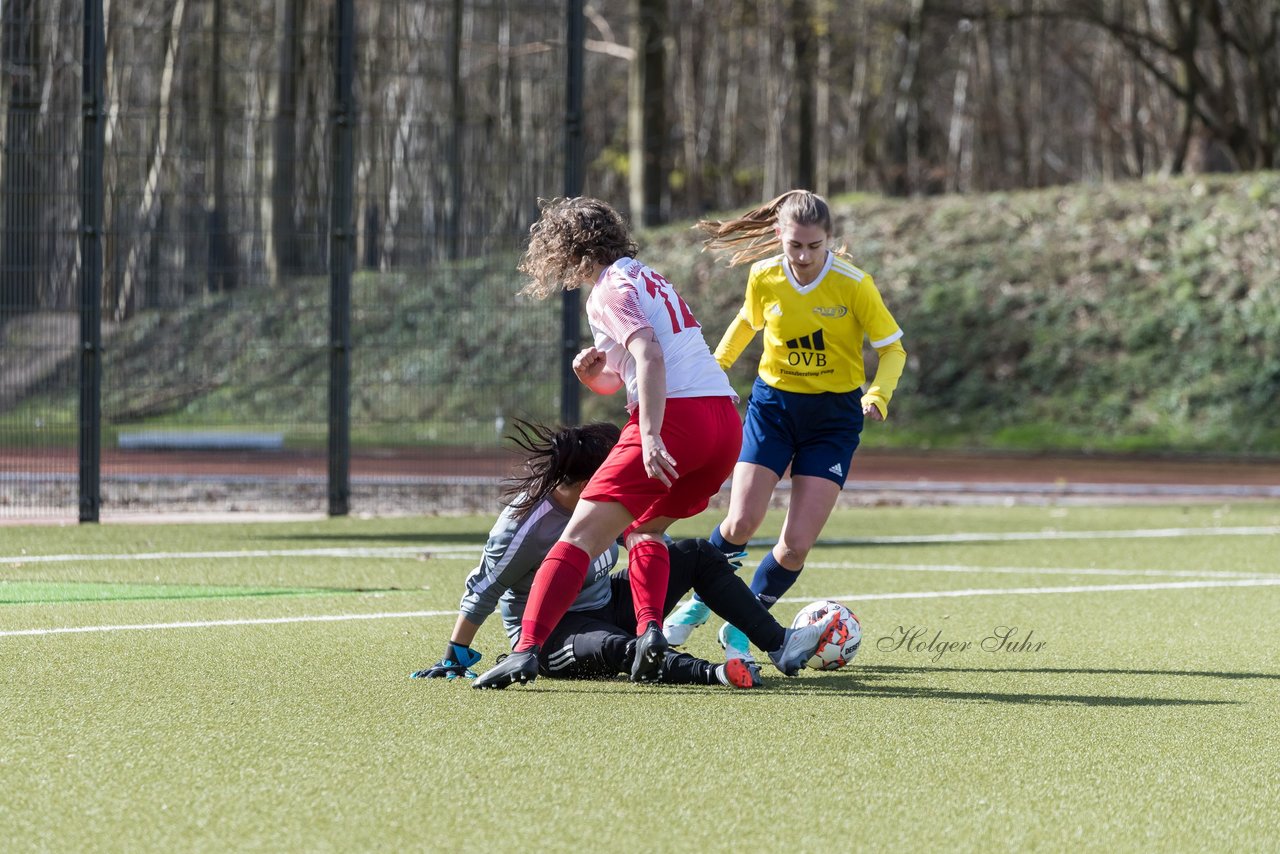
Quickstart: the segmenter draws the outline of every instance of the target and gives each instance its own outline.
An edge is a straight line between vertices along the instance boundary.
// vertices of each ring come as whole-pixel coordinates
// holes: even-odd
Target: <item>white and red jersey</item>
[[[715,360],[703,336],[701,327],[687,305],[663,276],[637,260],[624,257],[607,268],[593,288],[586,302],[587,317],[594,337],[594,346],[606,356],[606,367],[615,371],[623,378],[627,392],[627,409],[632,412],[639,402],[636,363],[626,348],[626,342],[638,331],[651,327],[663,353],[667,381],[666,398],[681,398],[725,396],[737,400],[736,395],[725,373]]]

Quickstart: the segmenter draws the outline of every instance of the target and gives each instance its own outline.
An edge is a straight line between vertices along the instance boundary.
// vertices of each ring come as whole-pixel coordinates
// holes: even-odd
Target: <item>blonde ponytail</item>
[[[829,205],[821,196],[806,190],[791,190],[737,218],[723,221],[700,220],[696,227],[709,236],[704,241],[704,250],[730,252],[729,267],[752,262],[769,256],[778,252],[778,239],[774,228],[785,223],[822,226],[829,237],[832,233],[833,223]]]

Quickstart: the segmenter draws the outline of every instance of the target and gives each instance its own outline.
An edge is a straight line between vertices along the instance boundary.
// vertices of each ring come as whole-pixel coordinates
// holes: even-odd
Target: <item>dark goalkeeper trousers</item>
[[[540,672],[555,678],[602,678],[630,672],[634,654],[636,624],[628,574],[625,570],[611,576],[611,603],[591,611],[569,611],[547,638],[539,657]],[[754,595],[719,550],[703,539],[686,539],[670,544],[670,575],[663,613],[667,615],[690,590],[695,590],[712,611],[742,630],[760,649],[773,650],[783,645],[784,629]],[[673,650],[667,652],[663,681],[669,684],[716,684],[713,663]]]

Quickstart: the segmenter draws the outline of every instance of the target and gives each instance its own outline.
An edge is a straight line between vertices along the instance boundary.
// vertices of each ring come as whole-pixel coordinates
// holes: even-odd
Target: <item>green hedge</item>
[[[1137,450],[1264,454],[1280,452],[1280,173],[1060,188],[1012,194],[903,200],[857,197],[834,199],[840,235],[853,261],[873,275],[904,330],[909,362],[886,424],[873,427],[875,444],[1041,450]],[[361,272],[354,282],[353,422],[360,442],[496,442],[495,415],[558,416],[558,304],[516,298],[515,255],[418,274]],[[214,298],[176,310],[144,313],[108,337],[104,409],[109,427],[148,423],[250,425],[295,420],[305,441],[322,441],[327,408],[328,279],[316,278]],[[699,251],[699,236],[687,223],[641,234],[642,258],[678,284],[713,347],[741,302],[746,273]],[[16,423],[74,410],[74,359],[64,364],[64,394],[29,396],[5,416]],[[621,418],[622,400],[583,393],[584,418]],[[730,372],[744,394],[754,377],[758,338]]]

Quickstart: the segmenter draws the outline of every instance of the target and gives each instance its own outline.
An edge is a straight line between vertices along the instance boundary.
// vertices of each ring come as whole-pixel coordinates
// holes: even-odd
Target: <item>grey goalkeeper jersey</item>
[[[517,518],[509,507],[504,509],[490,532],[480,564],[470,574],[465,582],[466,590],[460,604],[460,611],[471,623],[480,624],[499,606],[506,633],[514,646],[520,632],[520,623],[536,572],[547,553],[560,537],[571,515],[549,496],[532,507],[523,518]],[[570,607],[571,611],[592,610],[606,605],[611,599],[609,575],[618,561],[618,547],[615,543],[609,550],[592,561],[581,591]]]

